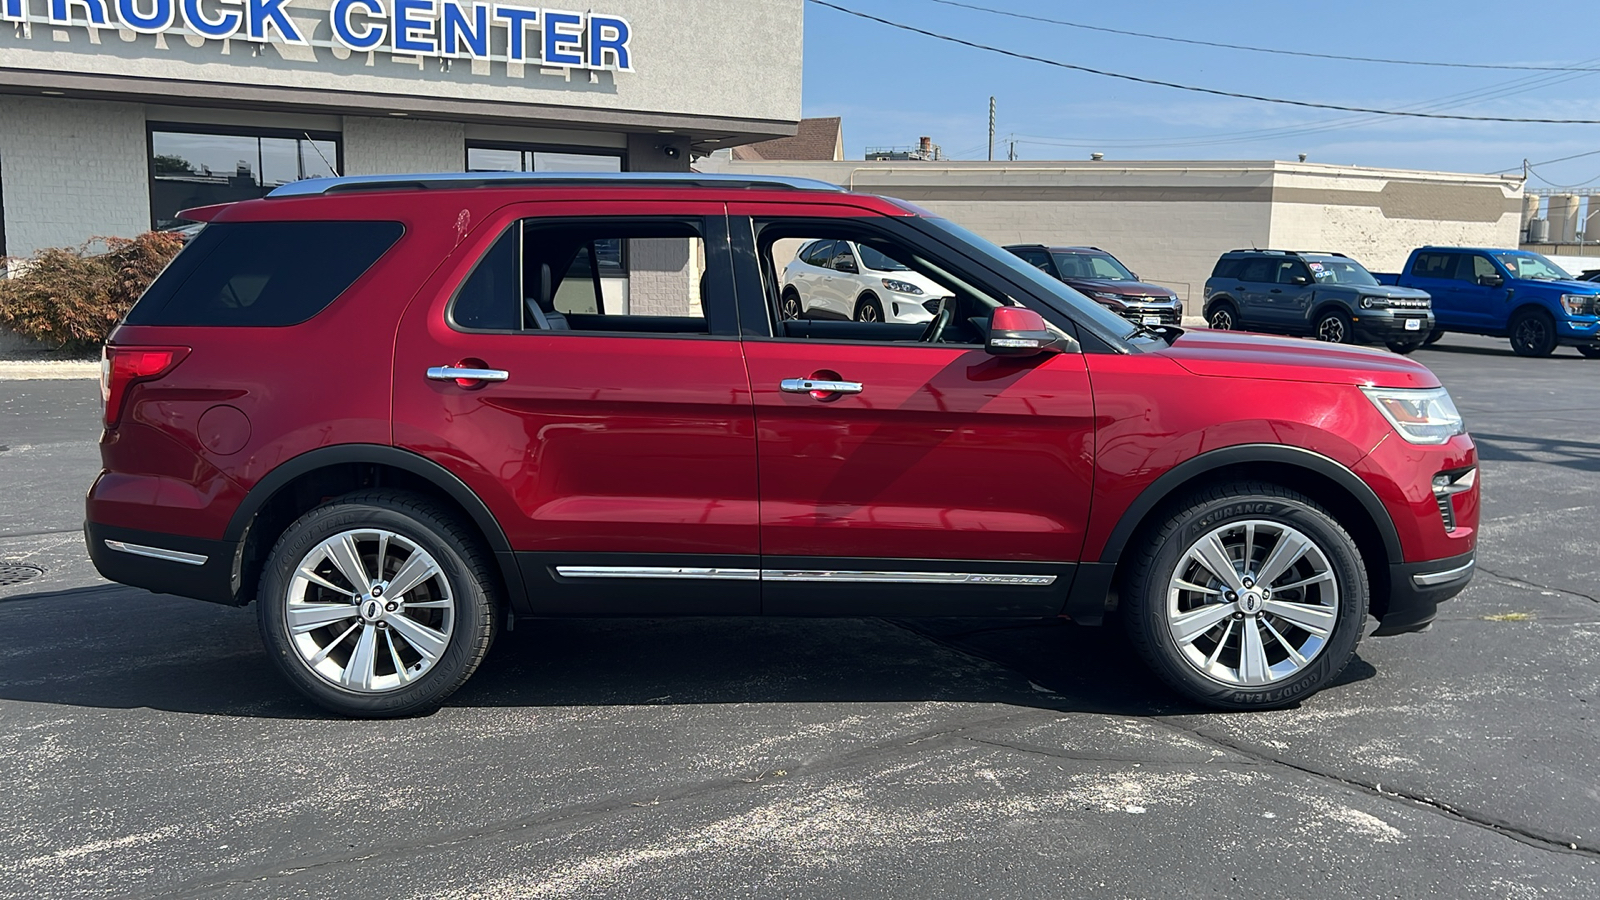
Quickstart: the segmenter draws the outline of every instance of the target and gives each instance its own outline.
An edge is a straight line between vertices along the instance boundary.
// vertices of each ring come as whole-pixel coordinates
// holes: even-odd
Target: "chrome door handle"
[[[859,394],[863,392],[864,384],[856,382],[806,379],[793,378],[780,381],[780,390],[789,393],[805,393],[820,392],[840,394]]]
[[[469,368],[461,368],[445,366],[428,368],[427,373],[427,378],[435,381],[450,381],[465,380],[500,383],[508,381],[509,373],[504,370]]]

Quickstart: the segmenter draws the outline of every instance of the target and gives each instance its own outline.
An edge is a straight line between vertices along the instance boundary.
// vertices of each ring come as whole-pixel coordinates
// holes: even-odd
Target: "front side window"
[[[1494,264],[1489,258],[1476,254],[1463,257],[1464,263],[1461,270],[1462,279],[1477,284],[1482,278],[1499,276],[1499,273]],[[1517,268],[1508,266],[1514,273]]]
[[[1276,282],[1280,284],[1297,284],[1296,279],[1304,279],[1300,283],[1304,284],[1310,281],[1309,271],[1304,263],[1298,260],[1287,260],[1279,263],[1275,268]]]
[[[177,216],[180,210],[263,197],[279,186],[308,178],[335,176],[339,165],[341,143],[338,134],[271,130],[193,130],[186,126],[153,125],[150,130],[150,195],[152,228],[160,230],[189,224]]]
[[[646,334],[709,335],[712,331],[705,304],[711,282],[702,220],[670,220],[597,219],[556,222],[525,219],[514,224],[488,249],[457,292],[450,309],[450,322],[462,330],[538,332],[604,332]]]

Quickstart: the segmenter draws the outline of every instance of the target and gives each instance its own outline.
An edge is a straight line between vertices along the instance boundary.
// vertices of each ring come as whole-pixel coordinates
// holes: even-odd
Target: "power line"
[[[1600,150],[1595,150],[1554,159],[1533,163],[1524,163],[1511,167],[1493,172],[1487,174],[1499,174],[1514,171],[1528,167],[1548,165],[1563,162],[1595,155],[1600,155]]]
[[[1215,96],[1291,106],[1384,116],[1444,120],[1533,124],[1600,125],[1600,120],[1502,117],[1403,111],[1341,105],[1255,95],[1165,81],[1086,67],[1000,48],[940,33],[855,10],[824,0],[809,0],[809,2],[859,18],[951,43],[1027,61],[1031,61],[1069,70],[1137,83]]]
[[[1247,46],[1111,28],[1009,11],[953,0],[926,0],[933,3],[1014,18],[1110,34],[1199,46],[1269,54],[1342,61],[1412,66],[1477,69],[1552,72],[1600,72],[1600,69],[1563,66],[1539,66],[1508,64],[1460,63],[1352,56]]]

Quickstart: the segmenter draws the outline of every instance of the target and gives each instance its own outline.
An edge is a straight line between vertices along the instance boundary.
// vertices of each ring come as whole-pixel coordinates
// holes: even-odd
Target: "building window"
[[[467,172],[619,172],[623,170],[621,153],[588,153],[557,149],[547,149],[511,144],[472,143],[467,146]]]
[[[189,208],[263,197],[277,186],[308,178],[334,176],[342,168],[340,135],[333,133],[152,124],[149,131],[151,220],[153,229],[165,229],[186,224],[177,213]]]

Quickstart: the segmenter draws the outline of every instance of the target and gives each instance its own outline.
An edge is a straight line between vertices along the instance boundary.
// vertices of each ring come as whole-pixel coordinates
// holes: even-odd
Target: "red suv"
[[[696,615],[1065,617],[1095,625],[1116,608],[1145,659],[1180,692],[1216,707],[1263,708],[1288,704],[1331,682],[1352,657],[1369,613],[1385,635],[1423,628],[1472,575],[1479,508],[1475,450],[1449,397],[1426,367],[1388,354],[1245,334],[1143,329],[958,226],[903,203],[804,181],[676,175],[592,177],[471,174],[307,180],[260,199],[183,213],[207,224],[130,312],[105,348],[103,470],[87,496],[86,540],[98,569],[113,581],[230,605],[257,604],[262,637],[285,677],[313,700],[345,715],[394,716],[431,710],[469,678],[502,627],[544,616]],[[796,247],[821,238],[865,245],[938,284],[950,294],[927,324],[791,319],[780,316],[781,271]]]

